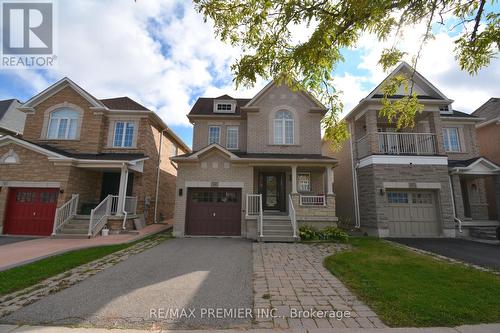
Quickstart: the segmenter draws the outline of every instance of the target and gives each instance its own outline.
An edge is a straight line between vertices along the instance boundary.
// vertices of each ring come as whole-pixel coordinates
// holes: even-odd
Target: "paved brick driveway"
[[[324,258],[342,249],[342,245],[332,244],[307,244],[253,243],[254,297],[254,313],[260,309],[275,308],[277,316],[273,319],[263,316],[256,318],[258,326],[264,328],[313,328],[352,327],[373,328],[386,327],[372,310],[360,301],[335,277],[325,268],[322,263]],[[336,318],[295,318],[297,311],[310,309],[328,311],[337,310],[350,312],[350,317],[345,317],[340,320]]]

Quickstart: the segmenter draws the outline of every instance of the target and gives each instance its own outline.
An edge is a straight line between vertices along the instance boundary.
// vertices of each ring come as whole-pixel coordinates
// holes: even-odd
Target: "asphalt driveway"
[[[424,250],[448,257],[473,264],[484,267],[500,270],[500,245],[488,244],[471,241],[462,239],[440,238],[425,239],[419,238],[406,238],[402,239],[389,239],[391,240],[412,247]]]
[[[251,318],[236,318],[229,316],[222,318],[214,318],[216,309],[252,308],[252,242],[241,239],[188,238],[169,240],[151,249],[136,255],[69,288],[56,293],[0,319],[0,323],[8,323],[52,325],[89,325],[100,327],[143,328],[214,328],[245,327],[250,324]],[[210,311],[214,311],[214,316],[210,315]]]

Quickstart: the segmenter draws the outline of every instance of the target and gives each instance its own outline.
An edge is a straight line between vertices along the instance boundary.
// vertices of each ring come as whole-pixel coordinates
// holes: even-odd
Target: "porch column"
[[[292,194],[294,194],[298,193],[297,190],[297,165],[293,165],[291,166],[292,170]]]
[[[116,215],[121,216],[123,215],[123,211],[125,207],[125,200],[127,187],[128,175],[128,169],[126,165],[124,164],[121,169],[119,188],[118,196],[117,209]]]
[[[460,180],[460,176],[457,174],[452,174],[451,177],[452,185],[452,189],[453,193],[452,193],[455,206],[455,213],[458,218],[462,220],[463,220],[465,216],[464,209],[464,204],[461,187]]]
[[[494,190],[493,192],[495,196],[496,204],[497,216],[497,220],[499,220],[500,222],[500,175],[495,175],[493,178],[493,182]]]
[[[324,169],[326,169],[327,179],[327,194],[329,195],[333,194],[333,168],[330,166],[328,166]]]

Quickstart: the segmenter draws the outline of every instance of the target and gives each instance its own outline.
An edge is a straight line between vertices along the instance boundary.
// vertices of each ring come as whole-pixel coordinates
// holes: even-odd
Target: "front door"
[[[109,195],[118,195],[119,189],[120,177],[120,173],[103,173],[100,200],[101,201]],[[131,197],[132,193],[134,174],[129,171],[127,183],[127,188],[126,195]]]
[[[260,177],[259,186],[259,191],[262,195],[263,205],[264,210],[285,211],[285,173],[261,173],[259,179]]]

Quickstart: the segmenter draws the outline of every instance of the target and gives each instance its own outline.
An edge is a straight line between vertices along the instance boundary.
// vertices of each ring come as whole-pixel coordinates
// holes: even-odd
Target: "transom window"
[[[47,134],[47,139],[77,139],[77,131],[79,115],[77,111],[69,108],[63,108],[52,112],[50,114],[49,124]]]
[[[294,144],[294,121],[292,112],[284,110],[277,112],[275,116],[274,123],[274,144]]]
[[[227,129],[227,138],[226,147],[229,149],[238,149],[238,133],[239,129],[238,126],[228,126]]]
[[[459,140],[458,129],[456,128],[443,128],[443,139],[445,151],[450,152],[460,152],[460,145]]]
[[[212,144],[215,143],[220,144],[220,127],[218,126],[209,126],[209,133],[208,144]]]
[[[135,124],[134,122],[120,121],[116,121],[115,123],[113,141],[113,147],[133,147],[134,143],[133,144],[134,138]]]
[[[311,180],[310,173],[306,173],[304,172],[300,173],[300,171],[297,175],[298,187],[298,191],[301,192],[310,192],[311,190]]]

